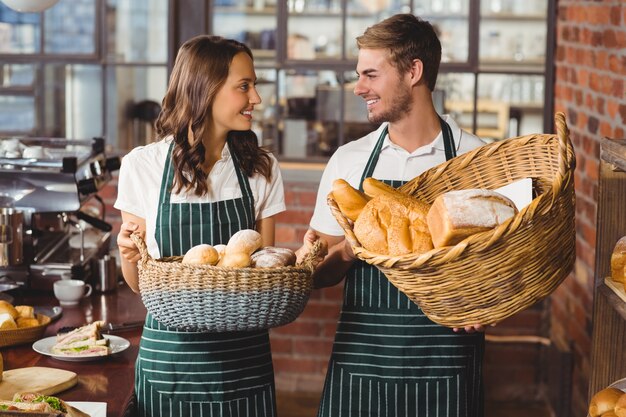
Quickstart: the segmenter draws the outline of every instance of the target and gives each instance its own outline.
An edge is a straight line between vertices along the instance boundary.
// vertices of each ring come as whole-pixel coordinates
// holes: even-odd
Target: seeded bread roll
[[[435,200],[427,216],[428,226],[435,248],[454,245],[473,234],[493,229],[517,213],[517,209],[512,201],[503,195],[491,190],[481,189],[470,189],[466,190],[451,191],[438,196]]]
[[[613,411],[619,398],[625,393],[620,390],[615,388],[606,388],[602,390],[597,392],[591,399],[588,412],[589,412],[590,417],[598,417],[605,413],[609,411]]]
[[[218,263],[219,257],[218,253],[213,246],[206,244],[202,244],[193,247],[186,252],[183,258],[182,263],[186,264],[199,265],[214,265]]]
[[[252,254],[251,258],[253,267],[266,268],[272,268],[290,266],[294,265],[296,261],[296,256],[294,252],[288,248],[272,247],[266,247]]]
[[[355,221],[370,198],[363,193],[353,187],[346,181],[342,179],[337,179],[333,182],[332,189],[332,195],[342,213],[350,220]]]
[[[426,222],[429,205],[404,194],[382,193],[368,202],[354,224],[354,234],[364,248],[375,253],[394,256],[412,253],[425,253],[433,248],[431,239]]]
[[[611,278],[617,282],[622,282],[626,287],[626,235],[618,240],[616,244],[612,253],[611,260]]]

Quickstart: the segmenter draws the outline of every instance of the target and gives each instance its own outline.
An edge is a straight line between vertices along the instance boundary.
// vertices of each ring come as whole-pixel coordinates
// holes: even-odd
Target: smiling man
[[[369,121],[382,124],[377,130],[339,148],[329,161],[319,187],[315,209],[305,241],[305,246],[318,235],[328,241],[330,252],[313,276],[317,287],[335,286],[345,277],[344,299],[318,416],[434,416],[479,417],[483,415],[483,391],[481,374],[484,343],[480,325],[454,330],[436,324],[429,320],[416,305],[394,287],[379,270],[355,258],[326,202],[334,180],[342,177],[357,189],[365,178],[374,177],[396,187],[412,179],[426,170],[484,144],[476,137],[461,130],[449,116],[438,116],[432,100],[441,58],[441,44],[431,24],[408,13],[391,17],[369,28],[357,40],[359,51],[356,71],[359,77],[353,93],[365,99]]]

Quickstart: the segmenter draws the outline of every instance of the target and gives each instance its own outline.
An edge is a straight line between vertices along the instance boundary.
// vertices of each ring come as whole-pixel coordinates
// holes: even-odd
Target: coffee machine
[[[0,292],[3,284],[31,289],[51,290],[55,280],[72,279],[90,280],[100,260],[109,253],[112,226],[105,221],[105,205],[98,193],[111,179],[111,173],[120,167],[120,157],[107,157],[105,153],[105,142],[103,138],[80,140],[60,138],[0,138]]]

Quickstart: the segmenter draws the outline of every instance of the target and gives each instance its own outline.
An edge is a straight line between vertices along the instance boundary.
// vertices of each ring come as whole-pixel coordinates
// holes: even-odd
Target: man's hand
[[[313,230],[309,229],[305,234],[303,240],[303,246],[295,251],[298,265],[311,250],[316,241],[320,240],[321,247],[316,257],[313,261],[313,265],[316,265],[320,263],[328,253],[328,244],[326,240],[322,238]]]
[[[484,326],[481,324],[473,324],[475,325],[470,325],[466,326],[463,328],[453,328],[453,331],[457,333],[464,331],[467,333],[484,332],[485,330]]]

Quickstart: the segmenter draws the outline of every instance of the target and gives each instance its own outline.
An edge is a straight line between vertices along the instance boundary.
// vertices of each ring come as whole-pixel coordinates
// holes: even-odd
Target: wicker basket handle
[[[322,242],[318,238],[313,244],[310,251],[305,255],[301,261],[297,266],[298,267],[305,268],[311,271],[311,273],[314,271],[320,261],[319,256],[321,252],[322,248]]]
[[[350,222],[343,214],[339,208],[331,193],[327,198],[327,203],[333,215],[338,223],[344,231],[345,237],[353,248],[353,250],[361,246],[352,229]]]
[[[148,252],[146,244],[144,240],[138,232],[133,232],[130,236],[131,239],[135,244],[140,252],[142,265],[145,266],[150,259],[151,258]]]
[[[573,176],[568,174],[569,172],[573,172],[576,164],[573,148],[569,138],[569,130],[566,123],[566,118],[564,112],[557,112],[555,115],[555,124],[559,147],[558,158],[558,173],[553,183],[552,190],[553,195],[552,197],[553,203],[564,186],[563,181],[567,180],[573,180]]]

